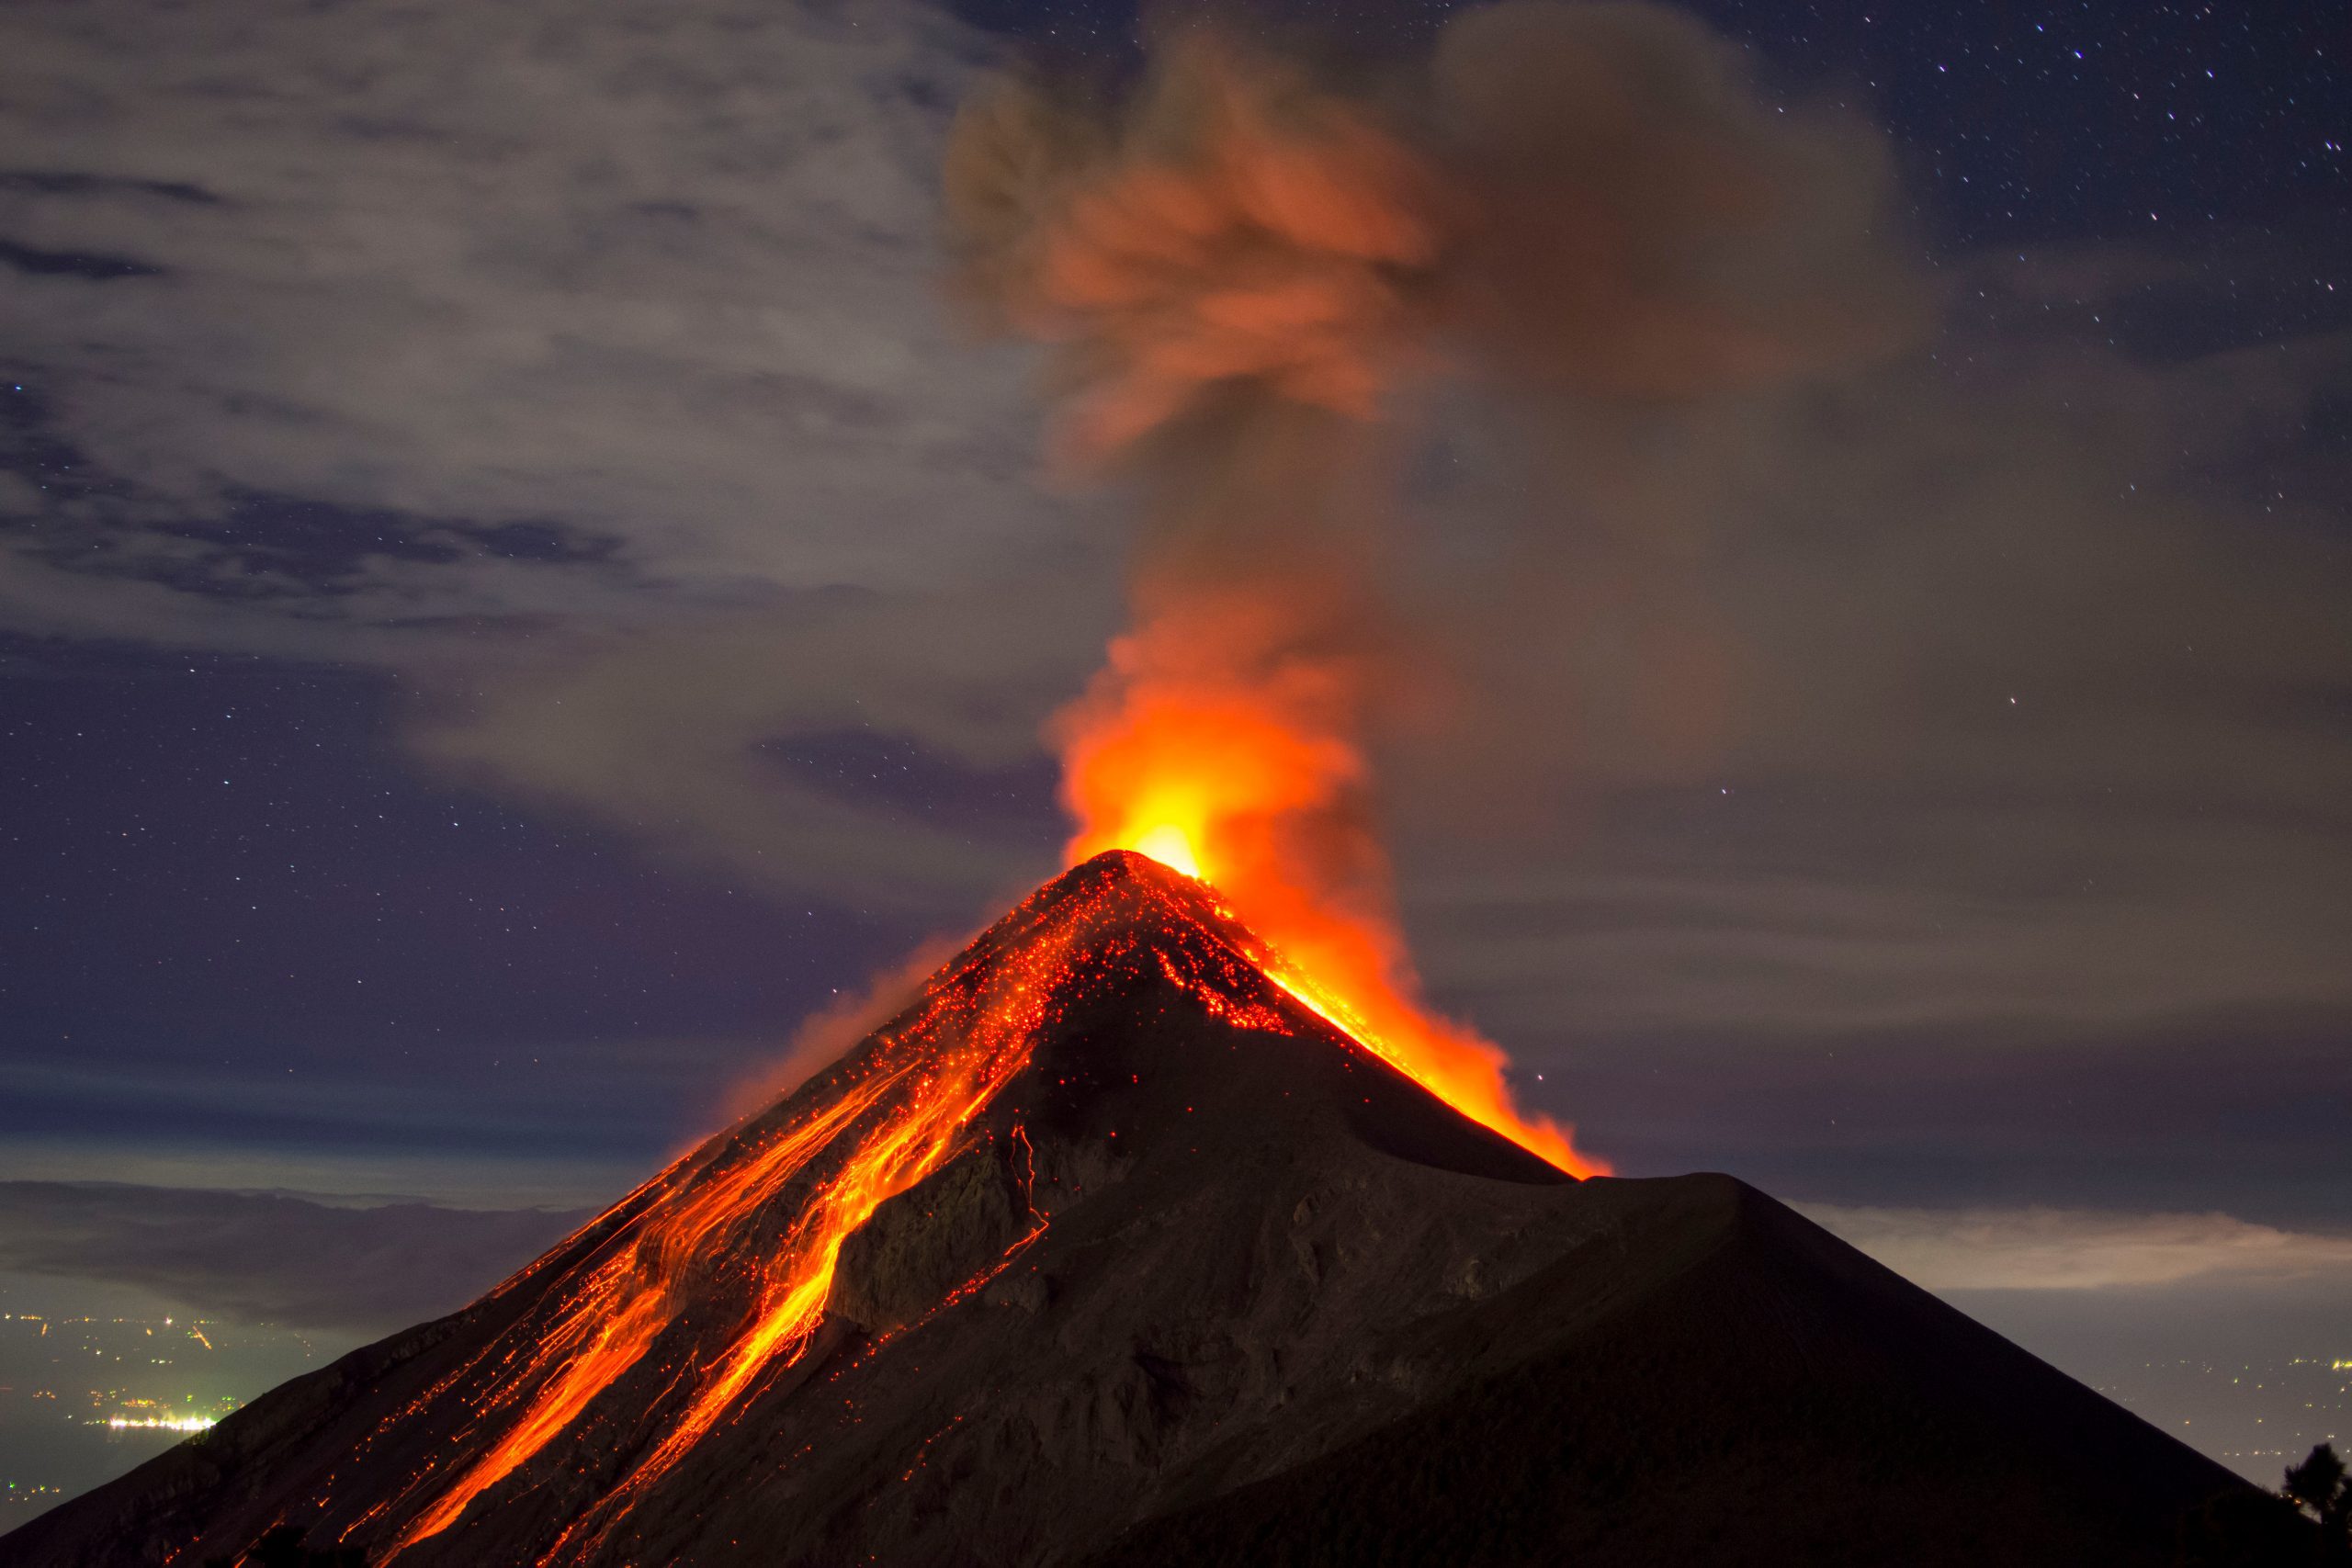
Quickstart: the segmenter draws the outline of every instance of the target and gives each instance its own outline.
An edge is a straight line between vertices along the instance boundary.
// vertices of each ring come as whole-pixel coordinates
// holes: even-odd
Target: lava
[[[671,1167],[486,1299],[507,1299],[577,1245],[589,1251],[487,1348],[415,1399],[376,1437],[446,1398],[461,1402],[473,1417],[452,1465],[427,1464],[399,1495],[371,1505],[345,1532],[389,1516],[397,1525],[385,1562],[457,1524],[487,1493],[529,1484],[527,1466],[560,1438],[607,1419],[656,1435],[539,1560],[550,1564],[588,1561],[625,1520],[631,1502],[671,1472],[703,1438],[805,1355],[824,1317],[842,1243],[879,1207],[989,1134],[975,1124],[1069,1006],[1147,958],[1212,1016],[1239,1027],[1292,1033],[1242,932],[1214,904],[1113,867],[1049,900],[1031,899],[933,979],[911,1007],[819,1083]],[[932,1309],[939,1312],[979,1290],[1044,1232],[1047,1219],[1032,1208],[1030,1229],[991,1268]],[[1025,1190],[1034,1172],[1026,1136],[1017,1122],[1008,1131]],[[1156,932],[1180,940],[1146,942],[1137,917]],[[650,1371],[620,1393],[615,1387],[641,1366]]]
[[[578,1418],[593,1399],[640,1359],[677,1310],[675,1284],[717,1233],[766,1202],[842,1129],[873,1106],[888,1083],[869,1080],[704,1182],[682,1185],[664,1196],[639,1224],[628,1247],[613,1250],[590,1274],[578,1292],[558,1303],[554,1323],[534,1323],[530,1340],[509,1348],[505,1362],[516,1375],[492,1383],[481,1407],[485,1415],[528,1392],[528,1404],[494,1443],[403,1530],[388,1557],[453,1523],[475,1497],[514,1472]],[[830,1277],[831,1254],[820,1259]]]

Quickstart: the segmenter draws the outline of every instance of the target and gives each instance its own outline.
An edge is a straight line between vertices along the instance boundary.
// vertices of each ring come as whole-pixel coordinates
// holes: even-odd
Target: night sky
[[[367,1289],[322,1306],[255,1191],[568,1211],[606,1201],[737,1110],[817,1014],[931,938],[965,933],[1057,867],[1064,825],[1039,725],[1082,684],[1121,617],[1121,498],[1047,476],[1027,351],[975,338],[941,302],[935,166],[949,117],[979,73],[1030,47],[1120,79],[1140,53],[1133,6],[685,0],[602,6],[35,0],[0,17],[0,1286],[61,1312],[85,1284],[357,1334],[391,1325]],[[1841,379],[1709,404],[1601,481],[1564,454],[1555,525],[1606,530],[1614,507],[1675,520],[1620,611],[1637,627],[1701,606],[1744,673],[1733,719],[1695,747],[1622,728],[1576,615],[1533,615],[1525,665],[1492,672],[1523,722],[1490,756],[1396,750],[1381,802],[1429,991],[1511,1049],[1521,1094],[1629,1175],[1726,1168],[1812,1212],[2154,1418],[2192,1403],[2121,1361],[2352,1356],[2352,26],[2317,6],[1710,5],[1690,8],[1749,51],[1769,92],[1860,111],[1884,128],[1934,324],[1916,348]],[[1469,554],[1526,482],[1475,399],[1434,414],[1414,494]],[[1453,6],[1250,6],[1237,14],[1374,57],[1422,48]],[[514,1261],[468,1231],[447,1260],[448,1305]],[[40,1181],[135,1184],[66,1221]],[[433,1279],[434,1211],[407,1209],[415,1269]],[[204,1249],[146,1246],[207,1203]]]

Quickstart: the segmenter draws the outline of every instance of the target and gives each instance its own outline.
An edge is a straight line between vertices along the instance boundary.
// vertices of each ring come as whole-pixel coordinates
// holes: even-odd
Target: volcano
[[[703,1145],[477,1303],[279,1387],[209,1431],[0,1540],[0,1562],[58,1565],[236,1562],[269,1531],[301,1530],[314,1561],[451,1564],[1684,1563],[2169,1563],[2184,1520],[2245,1483],[1727,1176],[1578,1180],[1450,1108],[1271,980],[1264,951],[1205,886],[1136,854],[1111,852],[1042,887],[930,979],[908,1010],[793,1094]]]

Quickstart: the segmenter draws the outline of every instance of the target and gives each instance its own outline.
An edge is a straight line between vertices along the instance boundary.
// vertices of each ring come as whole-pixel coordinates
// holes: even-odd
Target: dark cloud
[[[588,1219],[586,1212],[465,1210],[413,1202],[327,1203],[284,1193],[218,1191],[115,1185],[0,1181],[0,1270],[136,1286],[198,1312],[238,1320],[360,1334],[385,1332],[457,1309]]]
[[[689,589],[941,575],[1025,529],[1031,503],[989,440],[1011,433],[1005,365],[966,351],[930,305],[932,188],[944,114],[983,48],[978,37],[929,7],[650,6],[629,15],[405,4],[344,18],[289,3],[249,8],[239,27],[196,27],[171,6],[111,0],[62,27],[20,11],[5,27],[24,88],[6,108],[8,142],[32,172],[0,184],[0,237],[28,254],[117,258],[168,276],[29,278],[8,294],[9,364],[39,388],[89,464],[141,490],[130,524],[167,509],[204,513],[241,489],[355,509],[495,525],[548,519],[620,536],[644,570]],[[386,569],[376,597],[492,613],[505,607],[496,580]],[[934,532],[933,552],[874,548],[883,523]],[[537,588],[577,609],[598,605],[592,583]]]
[[[127,278],[161,276],[164,269],[127,258],[78,252],[45,250],[0,240],[0,267],[29,276],[61,276],[96,282]]]
[[[2352,1171],[2352,1103],[2342,1091],[2343,1021],[2233,1015],[2154,1029],[2087,1028],[2073,1032],[2016,1023],[1951,1032],[1888,1030],[1845,1034],[1771,1034],[1728,1026],[1694,1036],[1589,1034],[1531,1054],[1520,1081],[1537,1098],[1554,1088],[1596,1123],[1623,1129],[1611,1148],[1629,1175],[1711,1168],[1736,1172],[1786,1198],[1844,1203],[2034,1205],[2110,1210],[2225,1208],[2247,1221],[2295,1229],[2341,1229]]]
[[[1054,833],[1037,812],[942,808],[946,796],[982,801],[1013,777],[1038,784],[1036,732],[1102,635],[1104,594],[1092,583],[1046,578],[992,606],[967,591],[941,595],[827,594],[774,603],[755,613],[695,617],[667,628],[571,640],[481,686],[445,675],[435,687],[447,694],[410,727],[413,752],[443,775],[626,827],[645,842],[702,871],[787,897],[810,891],[857,906],[944,916],[958,926],[1018,896],[1053,869]],[[895,759],[860,771],[824,765],[851,735]],[[1049,617],[1006,613],[1031,594],[1057,606]],[[908,790],[911,757],[929,776],[928,786]]]
[[[2052,1038],[2151,1039],[2195,1021],[2285,1009],[2324,1034],[2352,1021],[2352,653],[2335,628],[2352,572],[2338,496],[2352,339],[2320,332],[2186,356],[2146,355],[2090,320],[2171,265],[2164,254],[2117,248],[2051,258],[1975,258],[1954,272],[1944,328],[1927,355],[1835,385],[1594,419],[1533,479],[1478,432],[1486,407],[1459,410],[1431,509],[1509,525],[1429,591],[1476,630],[1500,622],[1509,637],[1461,637],[1448,722],[1397,752],[1394,811],[1430,974],[1506,1035],[1607,1055],[1628,1040],[1705,1036],[1753,1043],[1755,1079],[1772,1074],[1779,1042],[1859,1043],[1934,1034],[1946,1053],[2023,1060]],[[2063,299],[2097,335],[2051,331],[2033,299]]]

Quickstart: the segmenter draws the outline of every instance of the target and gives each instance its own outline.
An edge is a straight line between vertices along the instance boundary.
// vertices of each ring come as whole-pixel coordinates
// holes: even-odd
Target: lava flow
[[[1130,982],[1126,972],[1146,964],[1217,1018],[1245,1028],[1292,1033],[1255,964],[1256,946],[1215,904],[1107,864],[1023,905],[933,979],[908,1010],[810,1088],[668,1168],[488,1299],[514,1298],[559,1258],[545,1293],[481,1351],[381,1424],[363,1450],[445,1400],[471,1413],[454,1464],[426,1463],[399,1494],[368,1508],[344,1533],[379,1520],[399,1521],[386,1562],[457,1524],[486,1493],[528,1490],[533,1460],[570,1453],[598,1423],[652,1435],[642,1450],[560,1534],[539,1562],[576,1563],[596,1556],[636,1500],[807,1352],[825,1315],[842,1245],[886,1201],[990,1135],[980,1117],[1073,1003]]]
[[[548,1562],[586,1556],[633,1495],[657,1481],[750,1392],[802,1355],[825,1309],[842,1243],[886,1200],[916,1183],[966,1146],[968,1124],[1026,1061],[1037,1033],[1084,977],[1069,972],[1064,942],[1028,953],[1029,963],[1011,976],[968,961],[934,986],[838,1076],[854,1075],[797,1120],[771,1127],[763,1116],[707,1158],[690,1156],[615,1209],[631,1212],[602,1243],[603,1258],[577,1274],[581,1284],[517,1324],[473,1362],[411,1408],[469,1382],[477,1427],[496,1427],[453,1476],[425,1471],[391,1509],[428,1497],[400,1533],[387,1559],[454,1524],[471,1504],[589,1415],[595,1398],[652,1355],[689,1305],[709,1312],[713,1281],[697,1278],[715,1259],[747,1260],[751,1279],[715,1281],[739,1319],[716,1355],[701,1335],[676,1351],[661,1395],[662,1438],[550,1551]],[[745,1231],[773,1224],[780,1234],[743,1246]],[[614,1217],[608,1213],[580,1234],[585,1238]]]

